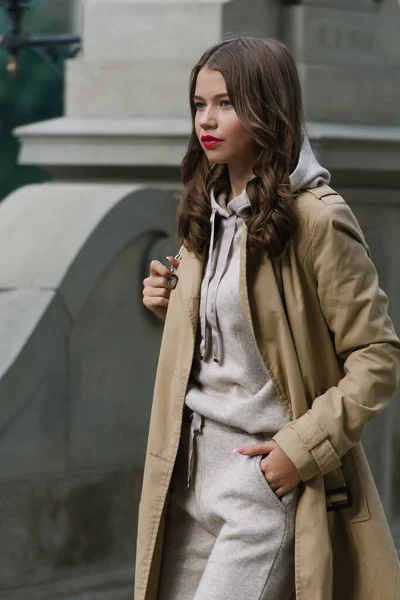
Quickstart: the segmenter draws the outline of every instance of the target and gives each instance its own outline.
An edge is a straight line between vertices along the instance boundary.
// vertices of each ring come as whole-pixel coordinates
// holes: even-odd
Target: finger
[[[260,467],[263,473],[265,478],[270,486],[280,487],[284,482],[281,476],[273,471],[271,473],[271,468],[268,462],[268,456],[260,462]]]
[[[279,487],[278,489],[274,490],[275,493],[278,498],[282,498],[289,490],[288,490],[284,487]]]
[[[155,310],[159,308],[166,308],[168,307],[169,299],[165,298],[160,298],[146,297],[143,299],[143,303],[148,309],[153,310]]]
[[[262,459],[260,463],[260,467],[266,477],[267,478],[270,465],[269,460],[268,462],[269,455],[266,456],[266,457]]]
[[[268,454],[276,448],[277,444],[273,441],[264,442],[235,449],[234,452],[241,453],[239,454],[250,456],[254,456],[262,454]]]
[[[170,290],[166,289],[167,288],[155,287],[157,288],[151,287],[145,287],[143,290],[143,297],[158,297],[169,298],[170,296]]]
[[[168,279],[163,277],[157,276],[151,276],[143,280],[143,285],[145,289],[150,288],[157,288],[161,289],[163,288],[168,289],[167,286],[167,281]]]
[[[170,256],[169,256],[167,257],[166,257],[169,262],[174,269],[176,269],[179,267],[180,261],[174,257]]]
[[[282,482],[272,482],[267,480],[270,487],[273,491],[277,491],[278,489],[282,488]]]
[[[155,260],[153,260],[150,265],[150,277],[155,276],[155,277],[159,276],[164,278],[166,279],[171,275],[171,271],[164,265],[159,261]]]

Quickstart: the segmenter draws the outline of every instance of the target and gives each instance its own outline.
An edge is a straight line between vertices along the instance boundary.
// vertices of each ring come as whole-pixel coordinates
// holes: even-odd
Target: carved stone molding
[[[375,12],[383,0],[292,0],[294,1],[289,0],[287,4],[307,6],[312,6],[321,8],[342,9],[358,12]]]

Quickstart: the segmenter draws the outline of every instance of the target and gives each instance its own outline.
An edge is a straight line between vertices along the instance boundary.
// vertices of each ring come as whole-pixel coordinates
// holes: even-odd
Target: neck
[[[229,201],[236,197],[240,195],[245,188],[248,182],[253,176],[252,169],[243,169],[239,170],[237,169],[233,169],[228,166],[229,175],[230,183],[230,192],[228,200]]]

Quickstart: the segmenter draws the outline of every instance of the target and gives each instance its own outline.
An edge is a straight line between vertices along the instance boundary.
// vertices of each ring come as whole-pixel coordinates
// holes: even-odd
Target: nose
[[[199,122],[200,127],[204,130],[216,129],[218,124],[217,125],[217,120],[213,110],[212,107],[208,107],[202,112],[200,117]]]

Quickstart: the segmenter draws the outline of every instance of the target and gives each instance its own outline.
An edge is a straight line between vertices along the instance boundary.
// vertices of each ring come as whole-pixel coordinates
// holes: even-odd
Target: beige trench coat
[[[400,600],[400,571],[398,558],[360,441],[364,425],[387,405],[395,391],[400,370],[400,344],[387,313],[387,298],[378,287],[377,276],[362,233],[348,205],[330,188],[326,186],[300,194],[296,201],[300,227],[281,260],[272,262],[263,255],[247,255],[247,231],[245,226],[241,251],[240,284],[241,304],[255,338],[258,348],[283,403],[293,420],[274,437],[297,467],[303,480],[296,518],[295,553],[297,600]],[[135,587],[135,600],[156,600],[169,486],[179,443],[185,394],[194,353],[203,263],[185,250],[178,270],[179,283],[171,295],[159,359],[140,508]],[[353,507],[327,511],[349,498],[339,490],[346,486],[351,490]]]

